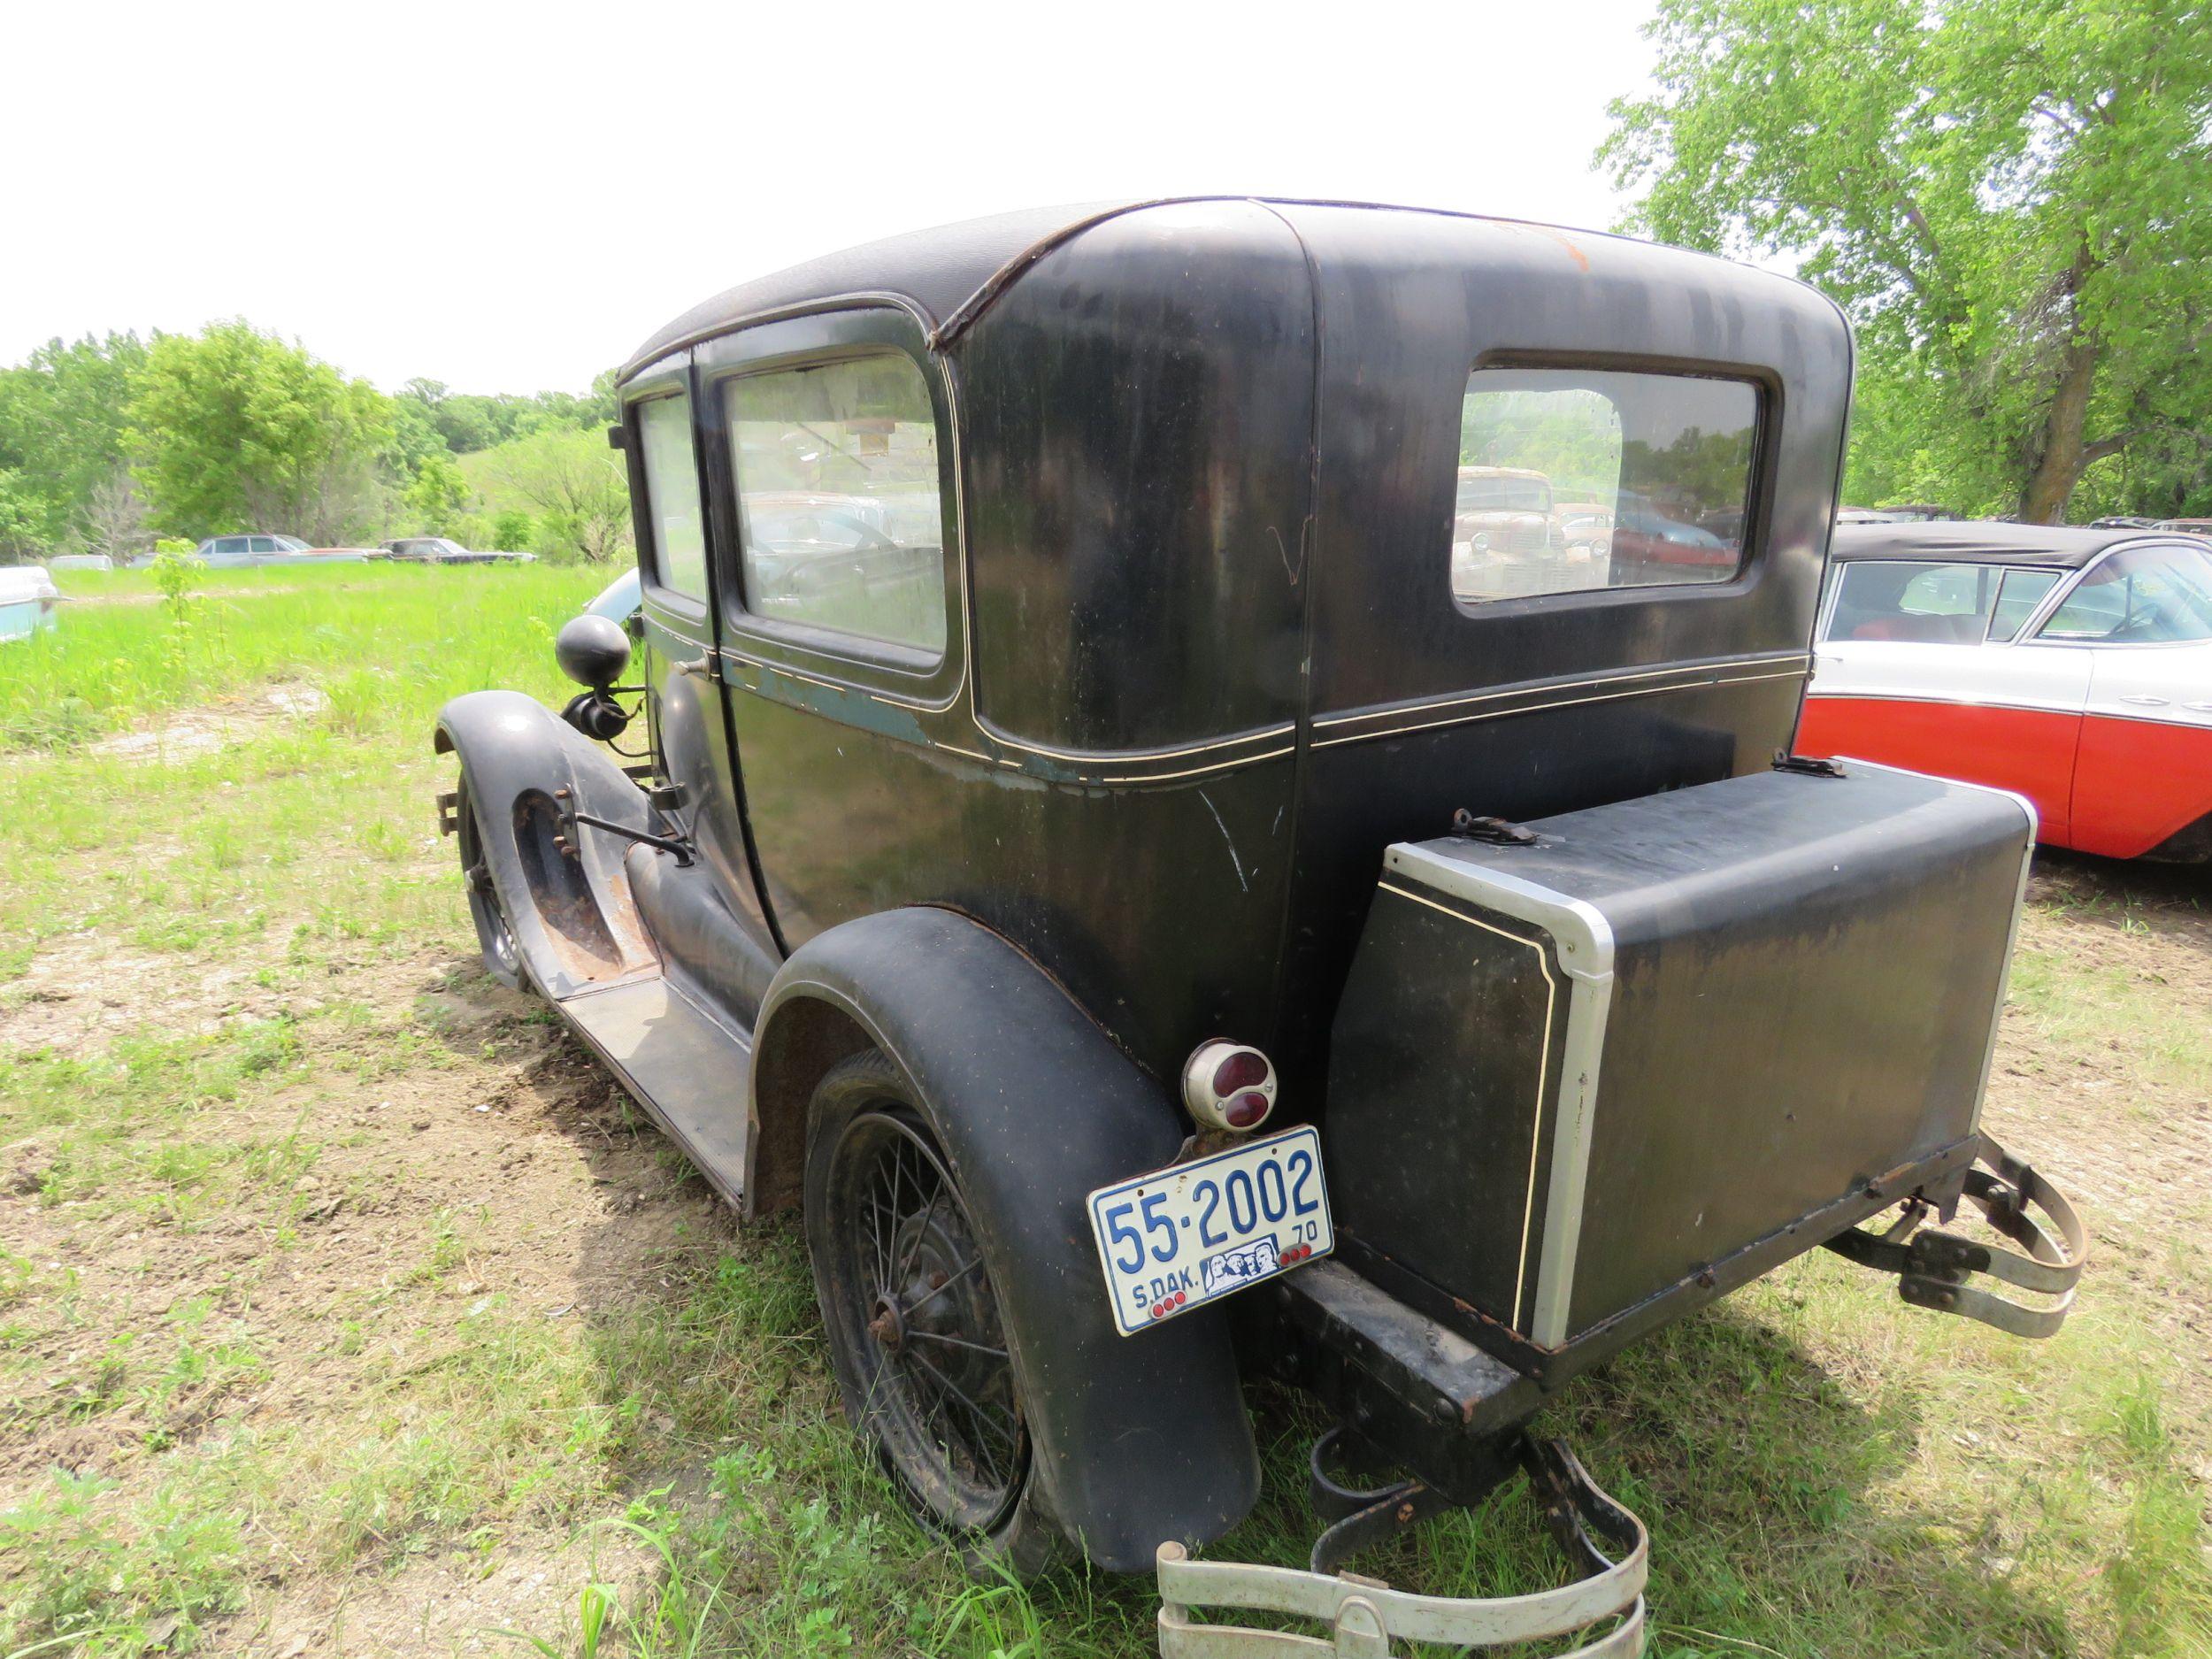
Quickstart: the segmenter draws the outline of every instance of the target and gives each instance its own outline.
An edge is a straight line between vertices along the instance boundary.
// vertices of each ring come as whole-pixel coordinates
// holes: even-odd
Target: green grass
[[[573,1218],[531,1213],[501,1188],[513,1155],[571,1164],[577,1198],[679,1174],[628,1112],[515,1118],[465,1171],[409,1151],[414,1123],[485,1109],[529,1079],[588,1079],[538,1008],[488,991],[465,962],[466,915],[429,806],[448,773],[427,752],[435,707],[458,691],[511,684],[554,699],[551,632],[599,587],[602,572],[342,567],[214,574],[182,629],[159,603],[69,606],[57,634],[0,651],[0,821],[10,827],[10,879],[0,887],[0,1012],[61,1034],[0,1047],[0,1175],[19,1235],[0,1236],[0,1654],[265,1651],[280,1610],[482,1581],[514,1563],[549,1575],[549,1600],[488,1648],[520,1654],[1138,1655],[1155,1647],[1149,1586],[1068,1567],[1033,1586],[971,1580],[949,1549],[911,1522],[836,1414],[802,1241],[787,1221],[730,1232],[689,1187],[649,1200],[663,1225],[635,1235],[595,1223],[588,1265],[621,1286],[585,1311],[533,1302],[524,1268]],[[1820,1253],[1639,1346],[1564,1394],[1547,1419],[1653,1527],[1653,1652],[1677,1659],[1740,1655],[2184,1659],[2212,1655],[2205,1278],[2193,1244],[2142,1236],[2099,1264],[2063,1336],[2036,1346],[1908,1311],[1878,1282]],[[2104,957],[2095,929],[2126,926],[2127,910],[2076,916],[2050,906],[2016,974],[2014,1020],[2047,1064],[2123,1064],[2144,1110],[2182,1110],[2212,1092],[2212,1034],[2172,1013],[2171,987]],[[1509,1499],[1435,1523],[1359,1565],[1414,1587],[1471,1594],[1532,1587],[1557,1566],[1524,1503]],[[1259,1509],[1214,1552],[1295,1563],[1311,1540],[1302,1463],[1317,1422],[1293,1395],[1254,1394],[1270,1482]],[[133,759],[102,739],[206,720],[211,708],[248,727],[224,746]],[[113,599],[151,591],[145,577],[68,575],[70,592]],[[275,685],[321,694],[289,713],[268,706]],[[394,1636],[347,1652],[426,1650]]]

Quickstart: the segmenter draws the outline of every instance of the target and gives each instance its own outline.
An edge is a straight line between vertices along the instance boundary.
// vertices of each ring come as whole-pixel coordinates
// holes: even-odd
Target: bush
[[[536,527],[530,514],[518,510],[509,509],[499,511],[491,518],[488,531],[488,547],[495,550],[519,551],[532,549],[536,534]]]

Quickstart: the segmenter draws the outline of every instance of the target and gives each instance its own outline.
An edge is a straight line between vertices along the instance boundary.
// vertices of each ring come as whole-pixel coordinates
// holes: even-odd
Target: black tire
[[[895,1062],[872,1048],[839,1062],[818,1084],[810,1102],[804,1186],[804,1228],[833,1364],[849,1422],[872,1447],[919,1519],[954,1540],[972,1572],[1033,1577],[1060,1557],[1064,1540],[1043,1508],[1033,1463],[1018,1369],[992,1286],[993,1270],[915,1090]]]
[[[470,909],[487,972],[509,987],[527,992],[532,989],[518,942],[490,872],[485,849],[486,839],[474,803],[465,768],[457,783],[455,813],[457,823],[456,840]]]

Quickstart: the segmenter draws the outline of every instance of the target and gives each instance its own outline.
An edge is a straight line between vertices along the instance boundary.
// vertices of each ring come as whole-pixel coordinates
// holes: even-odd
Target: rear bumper
[[[1488,1649],[1581,1636],[1605,1625],[1597,1637],[1556,1655],[1556,1659],[1624,1659],[1643,1653],[1649,1540],[1642,1522],[1597,1486],[1573,1455],[1558,1443],[1522,1440],[1517,1453],[1555,1537],[1581,1575],[1564,1586],[1517,1596],[1463,1598],[1412,1594],[1366,1577],[1325,1570],[1320,1545],[1310,1570],[1230,1562],[1191,1560],[1180,1544],[1163,1543],[1157,1553],[1159,1650],[1165,1659],[1288,1659],[1302,1653],[1388,1659],[1396,1640]],[[1326,1642],[1276,1630],[1190,1621],[1192,1608],[1263,1611],[1307,1619],[1328,1627]],[[1378,1511],[1396,1506],[1401,1526],[1417,1516],[1424,1494],[1416,1482],[1375,1493]]]

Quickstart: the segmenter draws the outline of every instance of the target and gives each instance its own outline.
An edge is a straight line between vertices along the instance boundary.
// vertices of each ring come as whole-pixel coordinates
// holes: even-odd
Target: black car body
[[[1811,1247],[1898,1203],[2048,1191],[2020,1167],[1977,1185],[1978,1112],[2032,827],[2015,799],[1874,768],[1788,767],[1842,450],[1852,345],[1836,308],[1799,283],[1640,242],[1460,215],[1324,204],[1207,199],[1010,215],[854,250],[728,291],[656,334],[619,379],[643,572],[638,667],[652,758],[630,770],[512,693],[479,693],[448,708],[438,737],[464,764],[449,809],[494,971],[543,991],[747,1214],[803,1202],[847,1404],[928,1514],[1017,1556],[1051,1533],[1121,1569],[1161,1559],[1171,1608],[1198,1594],[1179,1548],[1217,1536],[1251,1504],[1258,1475],[1239,1377],[1272,1371],[1311,1388],[1435,1493],[1479,1494],[1541,1394],[1644,1331]],[[1099,1281],[1110,1244],[1086,1195],[1239,1141],[1209,1117],[1193,1057],[1221,1038],[1265,1056],[1283,1122],[1320,1126],[1336,1253],[1127,1335]],[[934,1194],[913,1249],[950,1279],[855,1288],[840,1260],[837,1137],[864,1118]],[[1622,527],[1500,584],[1470,572],[1455,492],[1470,468],[1536,473]],[[932,1300],[988,1281],[964,1339],[1010,1371],[961,1373],[985,1409],[910,1433],[886,1405]],[[569,664],[595,687],[570,706],[574,727],[618,730],[620,654],[596,618]],[[1000,1402],[1016,1471],[990,1489],[983,1423]],[[1624,547],[1642,520],[1680,526],[1681,560]]]
[[[396,561],[446,565],[519,564],[534,562],[535,556],[527,552],[469,549],[445,537],[427,536],[389,540],[380,544],[380,556]]]

